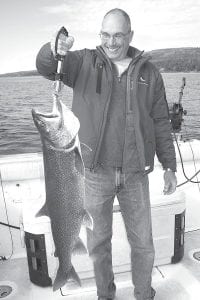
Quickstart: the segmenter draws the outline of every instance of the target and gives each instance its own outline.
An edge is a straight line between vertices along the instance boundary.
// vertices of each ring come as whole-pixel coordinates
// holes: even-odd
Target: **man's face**
[[[101,45],[108,57],[113,61],[119,61],[125,58],[126,57],[130,42],[131,42],[133,34],[128,25],[125,18],[122,15],[118,14],[108,14],[104,19],[102,24],[101,35],[100,33],[101,39]]]

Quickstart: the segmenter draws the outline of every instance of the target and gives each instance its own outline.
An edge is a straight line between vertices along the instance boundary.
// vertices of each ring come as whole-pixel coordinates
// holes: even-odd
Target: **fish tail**
[[[86,227],[92,230],[93,230],[93,219],[92,217],[87,210],[84,209],[83,212],[83,219],[82,224]]]
[[[44,216],[49,216],[49,213],[48,208],[46,202],[42,207],[36,214],[35,216],[37,217]]]
[[[53,291],[55,291],[63,287],[70,279],[72,280],[80,286],[81,286],[81,281],[73,266],[72,266],[69,272],[65,273],[60,266],[59,269],[58,269],[56,277],[53,284]]]

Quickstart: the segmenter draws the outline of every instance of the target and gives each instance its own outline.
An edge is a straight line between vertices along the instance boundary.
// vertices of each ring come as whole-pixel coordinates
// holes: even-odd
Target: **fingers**
[[[65,56],[69,50],[70,50],[73,45],[74,41],[74,38],[71,36],[66,37],[65,35],[61,33],[59,36],[57,43],[57,53],[56,51],[56,39],[58,31],[52,37],[51,42],[50,40],[51,48],[52,53],[53,51],[54,57],[57,54],[62,55],[60,56]]]
[[[177,181],[175,173],[171,171],[165,171],[164,176],[164,189],[163,191],[164,195],[169,195],[175,192],[177,184]]]
[[[169,195],[175,192],[176,188],[176,184],[172,183],[169,184],[164,186],[164,190],[163,191],[164,195]]]

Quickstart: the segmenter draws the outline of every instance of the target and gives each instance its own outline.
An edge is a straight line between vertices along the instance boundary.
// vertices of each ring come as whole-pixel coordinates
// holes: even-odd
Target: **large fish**
[[[71,256],[73,252],[81,253],[86,252],[86,248],[79,237],[80,229],[83,222],[87,227],[92,227],[92,220],[90,216],[84,208],[84,167],[81,154],[80,145],[78,137],[78,133],[80,125],[78,120],[71,110],[66,107],[60,100],[56,99],[54,102],[53,112],[48,114],[38,113],[33,108],[32,113],[34,122],[40,134],[43,148],[43,155],[45,179],[46,197],[46,202],[36,216],[46,215],[50,217],[51,223],[52,233],[55,245],[55,252],[59,262],[59,266],[57,272],[53,285],[54,291],[65,285],[70,278],[81,285],[80,279],[71,262]]]

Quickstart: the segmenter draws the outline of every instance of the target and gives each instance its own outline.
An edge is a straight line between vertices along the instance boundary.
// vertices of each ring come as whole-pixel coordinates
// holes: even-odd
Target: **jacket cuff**
[[[162,169],[165,171],[168,171],[177,172],[169,168]]]
[[[164,165],[163,166],[163,170],[166,170],[164,171],[169,170],[170,170],[174,172],[176,172],[177,171],[176,164],[175,165],[173,164],[166,164]]]
[[[58,62],[55,59],[52,52],[51,53],[50,43],[47,43],[42,47],[37,55],[36,60],[36,67],[39,73],[43,76],[51,80],[55,80],[55,75],[57,71],[57,66]]]

